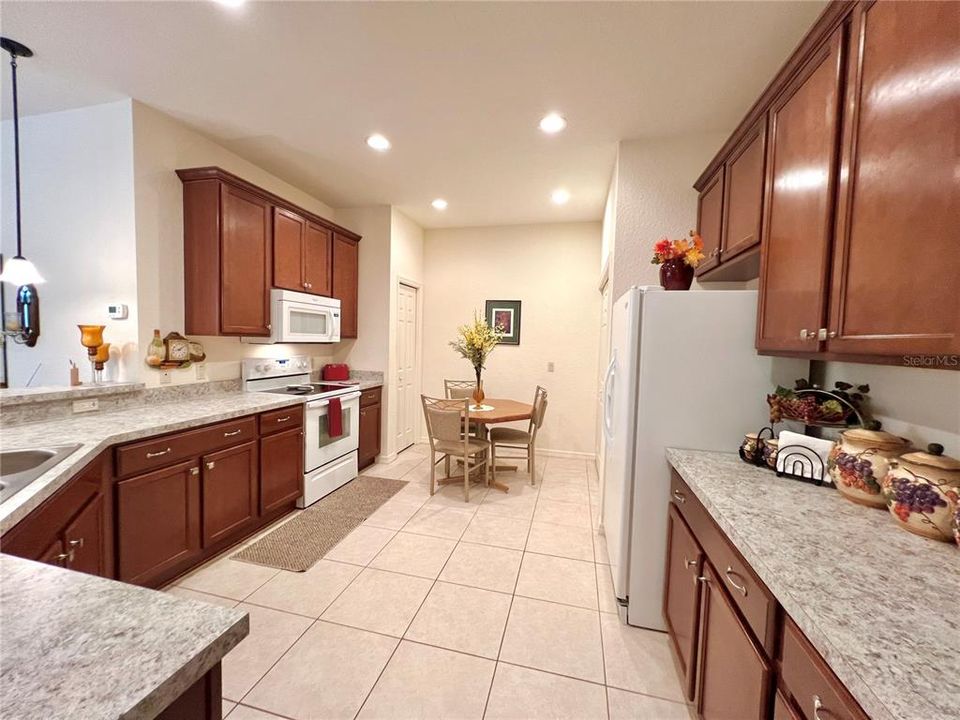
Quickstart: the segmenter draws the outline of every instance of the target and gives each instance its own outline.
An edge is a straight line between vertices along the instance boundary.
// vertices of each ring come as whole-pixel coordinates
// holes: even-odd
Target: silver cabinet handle
[[[239,429],[232,431],[228,432],[224,432],[222,436],[227,437],[235,436],[241,433],[243,429]]]
[[[810,334],[807,329],[801,329],[799,335],[800,339],[803,340],[807,340]]]
[[[695,584],[698,583],[709,584],[709,580],[710,579],[705,576],[699,576],[694,579]]]
[[[279,418],[275,421],[278,423],[283,423],[289,421],[291,418],[291,416],[286,416],[282,418]]]
[[[696,566],[698,561],[694,560],[690,560],[685,557],[684,560],[684,564],[686,568],[691,568]]]
[[[822,720],[819,711],[823,708],[822,704],[821,699],[818,695],[813,695],[813,713],[815,720]]]
[[[52,558],[62,566],[66,566],[67,562],[72,560],[72,551],[67,553],[61,553]]]
[[[838,334],[837,331],[829,331],[827,337],[833,339],[831,338],[836,338]]]
[[[209,461],[207,462],[206,463],[206,467],[209,471],[215,468],[215,461]]]
[[[146,458],[150,459],[163,456],[168,454],[172,452],[172,448],[169,447],[164,450],[157,452],[146,452]]]
[[[199,475],[200,471],[199,467],[194,467],[190,469],[191,475]]]
[[[674,499],[681,504],[686,502],[686,498],[684,494],[678,490],[674,490],[673,495]]]
[[[740,585],[732,578],[736,577],[741,578],[741,576],[732,569],[732,567],[728,566],[725,572],[726,577],[731,586],[741,593],[745,597],[748,595],[746,585]]]
[[[82,548],[84,545],[84,538],[80,538],[68,541],[68,545],[72,548]]]

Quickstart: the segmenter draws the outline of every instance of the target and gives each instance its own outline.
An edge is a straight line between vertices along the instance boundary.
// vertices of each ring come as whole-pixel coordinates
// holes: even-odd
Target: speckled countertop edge
[[[28,388],[8,388],[0,390],[0,407],[61,400],[71,400],[108,395],[117,395],[136,392],[145,389],[145,384],[141,382],[112,382],[98,385],[90,384],[75,386],[59,386]]]
[[[5,555],[0,555],[0,619],[3,629],[0,663],[0,717],[42,717],[46,720],[85,718],[123,718],[131,720],[151,720],[212,668],[249,633],[249,617],[247,613]]]
[[[960,716],[960,558],[956,547],[919,537],[898,528],[884,511],[860,507],[843,499],[835,490],[776,477],[772,472],[744,464],[735,454],[687,450],[667,449],[667,457],[703,505],[866,712],[876,720],[926,720]]]
[[[60,445],[80,443],[81,447],[29,485],[0,505],[0,534],[4,533],[25,517],[109,446],[279,408],[304,403],[303,397],[279,396],[267,393],[234,392],[200,397],[196,399],[139,406],[122,410],[6,427],[0,431],[0,448],[11,449],[41,445]]]

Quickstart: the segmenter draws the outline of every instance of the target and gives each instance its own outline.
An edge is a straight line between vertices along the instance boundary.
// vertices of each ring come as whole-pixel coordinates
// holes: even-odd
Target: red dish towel
[[[336,398],[329,399],[328,412],[328,434],[330,438],[340,437],[343,433],[343,428],[342,407],[340,398]]]

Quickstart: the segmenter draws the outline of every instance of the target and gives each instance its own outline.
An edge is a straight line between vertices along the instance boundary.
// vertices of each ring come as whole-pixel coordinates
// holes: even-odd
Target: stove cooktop
[[[309,396],[325,396],[330,395],[345,394],[358,388],[359,383],[346,381],[342,382],[310,383],[288,385],[284,387],[270,389],[263,392],[288,395]]]

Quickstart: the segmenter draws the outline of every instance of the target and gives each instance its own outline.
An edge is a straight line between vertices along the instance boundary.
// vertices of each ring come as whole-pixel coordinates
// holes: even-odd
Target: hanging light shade
[[[23,256],[22,250],[20,196],[19,114],[18,108],[17,57],[32,57],[33,53],[29,48],[20,43],[4,36],[0,41],[0,47],[10,55],[12,76],[14,146],[16,230],[17,253],[12,259],[5,261],[0,280],[18,286],[42,284],[43,278],[33,264]]]

